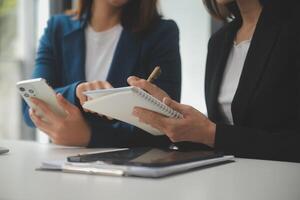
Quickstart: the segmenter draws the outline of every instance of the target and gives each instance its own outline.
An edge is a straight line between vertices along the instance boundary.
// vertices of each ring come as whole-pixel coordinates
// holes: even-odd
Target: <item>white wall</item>
[[[176,21],[179,27],[181,41],[180,41],[182,61],[183,76],[182,89],[182,96],[181,101],[183,103],[191,105],[203,112],[206,113],[206,107],[204,97],[204,76],[206,59],[207,49],[207,43],[210,36],[210,18],[203,5],[202,0],[161,0],[160,3],[162,12],[165,18],[170,18]]]

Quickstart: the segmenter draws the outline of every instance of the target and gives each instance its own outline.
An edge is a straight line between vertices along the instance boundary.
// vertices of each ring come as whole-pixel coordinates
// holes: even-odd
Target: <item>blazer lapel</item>
[[[139,55],[140,41],[135,35],[127,30],[123,30],[118,44],[115,53],[111,66],[107,79],[107,81],[111,83],[114,87],[123,87],[127,85],[127,77],[128,77],[133,74],[132,73],[134,67],[136,67],[137,63],[137,59]]]
[[[63,51],[64,73],[68,83],[71,83],[75,81],[85,80],[85,46],[85,34],[84,32],[85,22],[79,21],[80,20],[76,21],[74,19],[74,23],[72,28],[69,32],[64,35],[63,42]]]
[[[280,26],[279,20],[274,20],[274,16],[270,16],[275,13],[270,13],[267,11],[263,11],[260,18],[255,32],[253,36],[252,40],[247,56],[236,93],[232,103],[232,110],[234,123],[238,125],[242,123],[246,115],[249,103],[253,97],[256,89],[261,79],[268,60],[273,47],[279,34]]]
[[[238,19],[234,20],[229,26],[228,31],[224,37],[224,41],[222,45],[219,50],[221,52],[220,55],[219,61],[213,75],[212,74],[211,85],[209,91],[213,91],[211,92],[211,96],[209,99],[213,100],[212,101],[207,103],[210,108],[207,108],[211,111],[211,115],[210,118],[217,122],[223,121],[219,111],[219,106],[218,99],[221,83],[223,79],[223,75],[227,62],[229,54],[232,48],[233,42],[237,31],[241,24],[241,21]]]

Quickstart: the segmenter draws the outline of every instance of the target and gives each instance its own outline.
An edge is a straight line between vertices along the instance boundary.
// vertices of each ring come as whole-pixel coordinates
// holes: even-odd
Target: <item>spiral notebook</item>
[[[135,126],[153,135],[165,135],[162,132],[146,124],[139,121],[136,117],[132,115],[133,109],[135,107],[141,107],[161,114],[168,117],[175,118],[180,118],[183,116],[178,112],[169,107],[159,100],[154,97],[143,90],[139,88],[135,87],[125,87],[121,88],[117,88],[101,90],[94,90],[83,93],[90,98],[92,99],[84,103],[83,108],[84,108],[97,113],[103,115],[125,122]]]

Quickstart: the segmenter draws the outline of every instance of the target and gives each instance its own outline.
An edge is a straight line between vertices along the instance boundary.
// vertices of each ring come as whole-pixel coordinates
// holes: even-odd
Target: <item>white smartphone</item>
[[[17,82],[17,87],[19,92],[27,104],[36,111],[37,115],[43,118],[47,114],[45,113],[44,113],[31,102],[30,99],[32,97],[38,98],[48,104],[53,112],[62,116],[65,116],[66,114],[65,112],[58,103],[56,98],[56,94],[54,90],[47,84],[45,79],[39,78],[35,79],[33,79]]]

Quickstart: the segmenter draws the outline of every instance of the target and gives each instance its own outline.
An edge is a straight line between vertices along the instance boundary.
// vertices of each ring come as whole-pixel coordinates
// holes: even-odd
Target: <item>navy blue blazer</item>
[[[121,36],[115,52],[107,80],[115,87],[122,87],[127,86],[127,77],[133,75],[145,78],[149,75],[155,66],[159,65],[162,69],[162,75],[157,79],[155,83],[169,94],[174,99],[179,101],[181,92],[181,62],[179,50],[179,31],[175,21],[159,19],[147,33],[142,35],[124,29]],[[85,47],[85,28],[88,20],[74,20],[71,16],[63,15],[59,15],[51,18],[49,22],[44,34],[41,39],[37,54],[36,65],[32,77],[35,78],[40,77],[46,79],[48,84],[72,103],[76,105],[82,110],[75,93],[77,85],[85,81],[85,60],[86,54]],[[92,114],[82,112],[90,126],[92,131],[92,135],[89,147],[120,147],[143,146],[164,146],[170,144],[170,140],[165,136],[155,137],[137,128],[122,122],[116,121],[109,121]],[[23,101],[23,107],[24,119],[29,126],[35,127],[28,114],[28,107]]]

